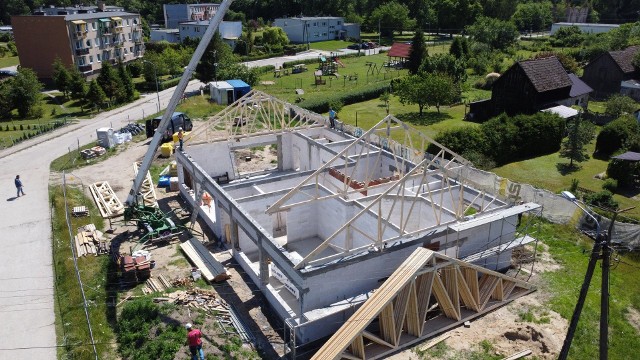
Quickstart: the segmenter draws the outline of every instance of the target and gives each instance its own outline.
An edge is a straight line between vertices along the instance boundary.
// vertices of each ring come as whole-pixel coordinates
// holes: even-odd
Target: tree
[[[235,62],[236,57],[232,52],[230,46],[223,42],[218,32],[216,32],[207,47],[202,57],[195,70],[195,77],[202,82],[205,83],[218,79],[217,73],[219,68],[223,68],[230,65]]]
[[[66,98],[70,92],[71,78],[68,69],[64,65],[59,57],[56,57],[53,64],[53,80],[58,90],[62,92],[64,97]]]
[[[70,87],[71,97],[76,100],[82,100],[84,97],[87,90],[87,84],[85,79],[78,69],[74,67],[70,72]]]
[[[245,65],[236,63],[234,64],[230,64],[220,69],[220,78],[231,79],[239,79],[252,86],[255,86],[258,82],[260,76],[256,68],[250,68]]]
[[[94,107],[99,107],[106,102],[107,96],[96,80],[92,80],[89,85],[88,90],[86,94],[86,98],[90,103],[94,105]]]
[[[605,108],[605,113],[613,118],[617,118],[625,114],[631,114],[637,109],[637,105],[635,101],[630,97],[618,94],[614,94],[606,101]]]
[[[534,31],[538,32],[549,28],[553,21],[552,4],[548,1],[539,2],[521,3],[517,5],[516,10],[511,18],[519,31]]]
[[[12,90],[13,86],[12,79],[8,79],[0,82],[0,118],[5,119],[10,119],[11,115],[11,112],[14,107],[13,103]],[[5,129],[8,130],[8,128]]]
[[[394,31],[401,31],[407,28],[413,28],[415,25],[415,21],[409,18],[409,8],[405,5],[393,0],[383,4],[374,9],[369,18],[369,25],[372,30],[380,28],[381,34],[383,36],[388,37],[392,35]]]
[[[118,76],[123,86],[124,91],[121,93],[125,96],[118,102],[128,102],[134,100],[135,96],[135,88],[127,67],[124,64],[120,63],[118,67]]]
[[[409,53],[408,66],[409,73],[414,75],[417,74],[424,59],[428,55],[422,30],[417,29],[414,34],[410,51]]]
[[[416,104],[419,108],[419,113],[422,117],[424,107],[436,106],[438,113],[440,112],[440,106],[452,103],[455,97],[455,87],[453,81],[447,76],[439,74],[422,74],[418,75],[410,75],[401,81],[399,85],[396,89],[396,93],[402,104]]]
[[[40,92],[43,86],[38,80],[35,72],[28,68],[20,68],[18,71],[18,75],[14,77],[12,84],[12,91],[13,103],[17,109],[20,118],[25,118],[30,115],[33,110],[40,104],[41,100]]]
[[[457,59],[453,56],[449,54],[436,54],[436,55],[425,58],[422,64],[420,71],[431,73],[436,73],[446,75],[450,77],[457,84],[463,83],[467,80],[466,63],[463,59]]]
[[[585,36],[577,25],[572,26],[562,27],[552,36],[552,44],[557,47],[574,46],[582,44],[584,40]]]
[[[503,21],[486,17],[481,17],[472,25],[467,27],[466,31],[473,40],[478,42],[487,44],[494,49],[503,50],[515,44],[519,36],[518,30],[512,22],[508,21]]]
[[[268,46],[272,49],[283,49],[281,48],[290,43],[288,37],[282,28],[278,27],[269,27],[263,30],[263,43]]]
[[[560,157],[570,159],[569,167],[574,168],[574,161],[580,163],[590,158],[586,149],[586,145],[593,139],[595,131],[593,124],[587,121],[582,121],[581,116],[579,116],[569,122],[567,138],[562,142],[562,146],[560,152]]]
[[[640,127],[635,118],[629,116],[620,118],[613,121],[604,126],[597,137],[595,151],[602,154],[608,155],[637,141],[640,131]]]
[[[465,37],[455,37],[450,47],[449,54],[453,55],[457,59],[463,59],[469,57],[469,50],[468,39]]]
[[[636,162],[629,161],[616,159],[612,159],[609,163],[607,169],[607,173],[608,177],[617,180],[618,186],[623,188],[630,187],[634,185],[635,178],[640,177],[640,163]]]
[[[112,101],[116,98],[123,99],[122,93],[124,93],[124,89],[120,79],[117,74],[112,65],[108,62],[104,62],[100,73],[97,79],[97,81],[106,96]]]

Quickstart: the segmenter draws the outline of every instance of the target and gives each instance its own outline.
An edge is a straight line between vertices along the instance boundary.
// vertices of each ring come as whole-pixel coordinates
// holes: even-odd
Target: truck
[[[173,134],[179,131],[181,127],[183,131],[188,132],[192,130],[193,126],[191,119],[185,114],[181,112],[174,112],[162,138],[162,143],[171,142]],[[162,120],[162,116],[159,116],[153,119],[147,120],[145,125],[147,138],[153,137],[158,126]]]

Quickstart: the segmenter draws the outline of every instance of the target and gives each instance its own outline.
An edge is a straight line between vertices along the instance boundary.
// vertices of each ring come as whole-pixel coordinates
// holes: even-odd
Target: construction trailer
[[[218,104],[227,105],[233,103],[235,100],[234,87],[225,81],[218,81],[209,83],[210,89],[210,95],[211,99]]]
[[[510,266],[512,249],[534,240],[517,230],[523,213],[541,211],[540,206],[534,203],[512,204],[470,186],[465,177],[471,163],[390,115],[368,130],[353,128],[343,132],[325,127],[327,118],[254,90],[212,118],[196,132],[192,132],[184,151],[176,153],[180,192],[218,238],[227,243],[237,261],[260,289],[278,315],[290,328],[289,339],[294,339],[295,346],[326,337],[336,331],[393,272],[418,248],[426,248],[447,257],[491,270],[501,270]],[[235,152],[273,144],[277,149],[277,164],[249,174],[239,170]],[[439,150],[433,154],[414,149],[427,149],[430,144]],[[239,118],[245,126],[236,126]],[[209,205],[201,203],[204,195]]]

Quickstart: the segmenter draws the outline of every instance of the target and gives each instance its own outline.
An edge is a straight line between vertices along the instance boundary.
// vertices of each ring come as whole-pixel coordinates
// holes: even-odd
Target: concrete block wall
[[[218,176],[228,172],[229,178],[231,180],[235,178],[235,174],[231,151],[227,142],[218,142],[216,143],[188,146],[188,153],[210,176]]]
[[[317,221],[318,237],[323,240],[326,239],[334,233],[343,224],[351,218],[348,211],[349,206],[347,206],[340,200],[333,198],[316,202],[317,210]],[[345,234],[341,232],[334,240],[336,244],[340,243],[344,243]]]
[[[472,229],[467,230],[460,232],[460,239],[467,238],[465,242],[461,244],[459,257],[464,257],[513,240],[517,223],[517,215],[502,219],[499,218],[490,223],[478,226]],[[456,239],[455,235],[450,235],[450,239]]]
[[[294,157],[293,144],[294,136],[290,133],[284,133],[278,137],[278,143],[277,141],[278,148],[277,150],[280,156],[279,157],[278,169],[282,171],[289,170],[294,170]]]
[[[389,276],[420,244],[393,251],[388,251],[374,257],[366,259],[344,266],[330,268],[320,273],[312,275],[306,279],[306,285],[310,290],[303,295],[303,312],[324,307],[336,302],[368,291],[379,286],[382,279]]]
[[[298,206],[290,209],[287,213],[287,242],[293,242],[314,237],[318,235],[318,222],[317,203],[310,203],[310,204]]]
[[[239,242],[239,246],[242,252],[249,254],[254,253],[258,251],[258,246],[251,237],[250,237],[244,232],[242,228],[239,227],[238,232]],[[260,282],[256,282],[257,285]]]

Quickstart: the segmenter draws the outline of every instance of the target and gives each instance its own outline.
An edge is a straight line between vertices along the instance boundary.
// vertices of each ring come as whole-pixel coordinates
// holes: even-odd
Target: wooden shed
[[[634,57],[638,52],[640,46],[633,46],[623,50],[607,52],[599,56],[585,66],[582,80],[590,86],[594,91],[593,96],[597,98],[605,98],[612,94],[619,93],[621,89],[621,82],[635,78],[638,74],[632,62]]]

